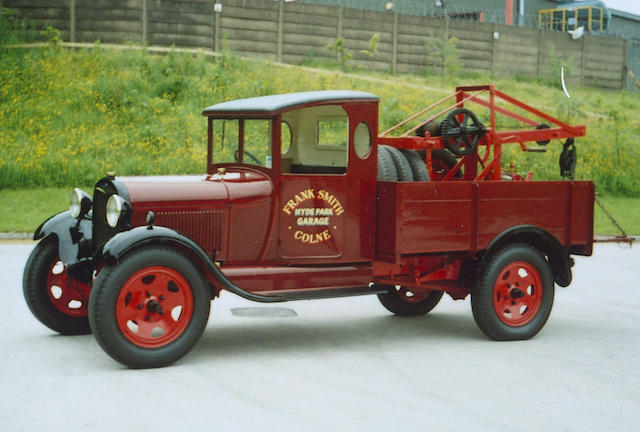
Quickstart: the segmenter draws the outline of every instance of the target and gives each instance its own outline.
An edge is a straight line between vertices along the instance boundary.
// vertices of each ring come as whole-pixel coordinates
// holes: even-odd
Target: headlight
[[[70,205],[69,209],[72,217],[77,218],[84,217],[91,208],[92,202],[91,198],[87,193],[82,190],[78,188],[74,188],[71,194],[70,201]]]
[[[115,194],[108,199],[106,206],[106,219],[108,224],[113,228],[117,227],[118,224],[123,213],[125,213],[129,210],[130,206],[128,202],[119,195]]]

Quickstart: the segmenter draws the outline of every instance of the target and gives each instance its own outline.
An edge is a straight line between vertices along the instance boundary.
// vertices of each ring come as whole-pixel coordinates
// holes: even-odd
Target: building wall
[[[640,16],[634,15],[612,10],[612,17],[610,23],[610,32],[617,36],[626,38],[632,40],[640,41]]]
[[[269,0],[224,0],[221,13],[214,12],[211,0],[24,0],[4,0],[4,5],[34,19],[38,27],[52,25],[61,30],[65,41],[92,42],[96,41],[121,43],[127,41],[165,46],[196,47],[220,51],[224,40],[227,48],[237,53],[290,63],[301,63],[310,57],[333,60],[337,57],[325,47],[343,37],[346,48],[353,54],[352,65],[365,69],[403,73],[443,72],[442,61],[433,55],[437,48],[452,37],[457,38],[456,50],[465,71],[479,71],[502,76],[516,75],[525,77],[560,76],[560,64],[570,65],[573,83],[620,90],[626,85],[625,65],[628,55],[628,42],[620,38],[587,35],[579,40],[572,40],[568,34],[529,28],[521,28],[495,23],[483,23],[302,3],[282,3]],[[378,35],[378,53],[372,56],[365,54],[373,35]]]

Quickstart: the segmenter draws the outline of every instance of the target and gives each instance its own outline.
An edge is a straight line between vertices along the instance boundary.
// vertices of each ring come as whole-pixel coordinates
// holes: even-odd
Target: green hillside
[[[1,50],[0,58],[0,187],[7,188],[74,185],[90,183],[109,170],[122,174],[192,173],[204,171],[206,146],[206,121],[200,114],[203,107],[230,99],[289,92],[328,89],[356,89],[380,95],[380,126],[383,130],[449,93],[459,84],[487,83],[490,77],[393,76],[352,74],[286,66],[247,60],[228,53],[217,60],[203,56],[172,52],[162,57],[137,50],[111,51],[97,48],[72,51],[55,47]],[[588,135],[578,141],[578,178],[595,178],[600,191],[640,197],[640,174],[635,165],[640,159],[640,148],[634,139],[640,132],[637,114],[640,110],[640,99],[626,92],[608,92],[591,89],[570,89],[573,96],[569,100],[560,88],[535,82],[493,79],[493,83],[501,90],[573,124],[587,124]],[[517,172],[533,171],[535,179],[559,179],[557,162],[561,145],[552,143],[547,154],[522,153],[517,146],[508,147],[504,163],[515,162]],[[499,118],[499,127],[513,128],[512,120]]]

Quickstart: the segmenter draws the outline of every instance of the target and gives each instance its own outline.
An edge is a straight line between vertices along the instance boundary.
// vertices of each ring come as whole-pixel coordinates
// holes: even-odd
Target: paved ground
[[[230,308],[263,307],[226,294],[213,304],[209,326],[195,349],[180,362],[166,369],[134,371],[122,367],[105,355],[91,336],[63,337],[55,335],[32,318],[23,300],[21,290],[22,269],[32,243],[0,243],[0,271],[2,275],[0,317],[0,430],[243,430],[266,431],[403,430],[570,430],[574,431],[637,430],[640,417],[640,296],[637,279],[640,275],[640,245],[630,250],[613,245],[599,245],[593,258],[577,258],[574,283],[567,289],[557,289],[555,307],[545,329],[532,341],[499,343],[487,340],[475,326],[468,301],[458,302],[446,299],[427,317],[403,319],[389,315],[373,297],[365,297],[284,304],[297,312],[297,318],[234,317]]]

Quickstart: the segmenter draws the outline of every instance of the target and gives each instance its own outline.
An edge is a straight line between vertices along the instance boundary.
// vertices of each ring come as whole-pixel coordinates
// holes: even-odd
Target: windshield
[[[271,168],[271,119],[213,119],[211,163],[240,163]]]

